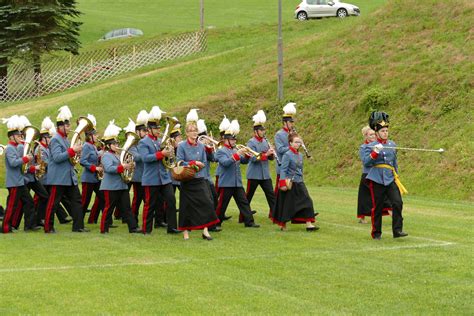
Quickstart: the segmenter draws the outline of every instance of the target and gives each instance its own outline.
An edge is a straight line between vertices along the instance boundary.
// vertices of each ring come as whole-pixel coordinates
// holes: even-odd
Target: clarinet
[[[301,146],[303,149],[307,158],[311,158],[311,155],[308,150],[304,143],[303,139],[302,139],[300,135],[300,138],[302,142]],[[292,127],[293,132],[296,133],[297,133],[296,128],[294,127]]]
[[[276,161],[279,166],[281,165],[280,161],[278,157],[277,152],[275,152],[274,155]],[[268,140],[266,136],[264,136],[265,141],[267,142],[270,148],[274,148],[273,147],[269,141]]]

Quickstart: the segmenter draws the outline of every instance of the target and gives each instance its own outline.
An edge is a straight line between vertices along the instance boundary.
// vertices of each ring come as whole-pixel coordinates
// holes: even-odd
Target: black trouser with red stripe
[[[68,215],[68,212],[66,212],[65,208],[70,209],[70,204],[66,197],[64,195],[61,201],[61,202],[64,206],[64,207],[60,204],[55,212],[56,215],[60,223],[65,223]],[[48,197],[46,200],[46,205],[45,210],[43,214],[37,214],[38,218],[38,222],[45,219],[45,215],[48,201],[50,192],[52,187],[48,185],[44,185],[44,187],[47,191],[48,193]]]
[[[221,223],[223,223],[228,205],[232,197],[236,203],[240,213],[243,217],[244,225],[249,225],[253,223],[254,219],[250,207],[250,205],[247,199],[244,189],[241,187],[219,187],[219,193],[218,206],[216,209],[216,213]]]
[[[33,191],[35,194],[36,199],[37,197],[37,203],[35,203],[35,207],[36,217],[37,224],[40,224],[41,220],[44,219],[45,214],[49,196],[49,194],[45,187],[43,186],[41,182],[37,181],[33,181],[35,182],[29,182],[27,185],[28,189]]]
[[[138,222],[138,219],[140,206],[143,200],[144,195],[144,191],[141,182],[133,182],[132,181],[131,186],[133,190],[133,197],[131,205],[131,211],[137,222]]]
[[[402,215],[403,203],[400,192],[394,181],[388,187],[370,180],[369,184],[372,200],[372,210],[371,214],[372,224],[372,230],[371,234],[372,238],[377,237],[382,235],[382,219],[384,203],[385,199],[388,198],[392,205],[392,231],[395,233],[403,230],[403,219]]]
[[[60,185],[52,185],[48,202],[46,210],[45,220],[45,224],[44,226],[45,232],[50,232],[54,227],[54,217],[55,213],[58,208],[63,196],[66,196],[69,201],[71,205],[70,214],[73,219],[72,231],[78,230],[84,228],[84,215],[82,211],[81,199],[81,195],[79,189],[77,185],[66,186]]]
[[[93,224],[91,223],[96,223],[100,212],[104,207],[104,199],[102,191],[100,191],[100,182],[95,183],[91,183],[83,182],[82,185],[82,195],[81,202],[83,215],[87,213],[93,191],[96,195],[96,198],[94,202],[93,206],[89,214],[88,223]]]
[[[129,232],[137,228],[137,222],[131,212],[129,190],[119,190],[113,191],[105,190],[102,191],[104,198],[105,205],[100,224],[100,229],[101,233],[105,233],[109,232],[109,228],[112,223],[112,216],[116,207],[120,209],[122,218],[128,225]]]
[[[143,186],[144,190],[144,199],[143,220],[143,224],[142,228],[144,233],[151,233],[153,226],[153,220],[155,216],[155,212],[157,212],[159,208],[161,203],[166,203],[166,217],[168,226],[167,227],[168,231],[172,230],[177,228],[176,209],[176,201],[174,192],[173,187],[171,183],[159,186]]]
[[[24,226],[25,230],[31,229],[36,226],[36,222],[34,208],[34,202],[28,191],[27,186],[21,186],[15,187],[8,188],[9,194],[7,201],[7,209],[6,209],[2,225],[2,232],[7,233],[11,232],[12,225],[13,221],[13,216],[15,212],[19,212],[22,208],[25,216],[24,222]]]
[[[251,179],[247,179],[247,186],[246,195],[250,205],[256,190],[259,185],[264,192],[269,208],[269,214],[272,214],[272,210],[274,209],[276,201],[273,185],[271,179],[263,180]],[[239,217],[239,222],[243,222],[243,218],[241,214]]]

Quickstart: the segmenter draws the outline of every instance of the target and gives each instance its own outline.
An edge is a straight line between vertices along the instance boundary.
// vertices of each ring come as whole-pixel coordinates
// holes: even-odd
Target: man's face
[[[23,142],[24,139],[22,134],[19,134],[11,136],[13,137],[13,141],[18,144],[22,142]]]
[[[160,128],[158,127],[156,128],[151,128],[152,134],[153,136],[158,137],[160,136]]]
[[[63,132],[67,135],[70,131],[71,129],[71,125],[69,124],[65,124],[64,127]]]
[[[385,127],[381,129],[377,132],[379,138],[383,140],[387,140],[388,139],[389,131],[388,133],[388,129],[389,128]]]
[[[291,131],[294,125],[294,122],[288,121],[286,121],[286,128]]]
[[[263,138],[265,135],[265,131],[264,129],[260,129],[256,131],[256,135],[261,138]]]
[[[148,131],[144,129],[140,129],[139,131],[138,129],[138,134],[140,138],[142,138],[146,136],[147,132]]]
[[[235,139],[229,139],[228,142],[230,147],[234,148],[237,142],[237,140]]]

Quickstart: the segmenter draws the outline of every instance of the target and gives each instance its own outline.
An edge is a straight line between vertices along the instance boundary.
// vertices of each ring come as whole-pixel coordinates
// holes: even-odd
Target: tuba
[[[86,117],[79,117],[78,121],[77,122],[78,125],[74,132],[73,136],[71,140],[70,148],[72,148],[77,145],[82,145],[81,136],[80,134],[93,129],[94,127],[92,122]],[[76,153],[74,156],[69,158],[71,164],[74,166],[79,162],[80,158],[80,154]]]
[[[162,140],[160,145],[160,149],[163,150],[165,149],[170,152],[170,156],[168,157],[164,157],[163,161],[162,161],[164,166],[168,169],[171,169],[177,166],[176,158],[175,153],[174,146],[175,148],[175,140],[171,138],[169,134],[174,127],[175,125],[180,124],[178,120],[171,117],[166,117],[166,122],[167,120],[166,126]],[[171,123],[173,124],[173,128],[170,128]]]
[[[3,155],[3,154],[5,150],[6,146],[2,144],[0,144],[0,156]]]
[[[36,162],[39,167],[39,169],[36,173],[36,179],[39,180],[43,178],[46,173],[47,163],[42,159],[41,150],[38,146],[41,146],[39,142],[37,141],[34,142],[37,144],[37,148],[35,158]]]
[[[119,159],[121,164],[129,164],[133,165],[132,169],[127,170],[127,169],[122,172],[121,175],[122,180],[126,183],[128,183],[132,180],[134,172],[135,167],[134,167],[134,156],[130,153],[129,149],[133,146],[137,144],[140,138],[136,133],[132,132],[126,132],[126,140],[122,148],[118,148],[121,151]]]
[[[34,147],[35,141],[39,140],[40,132],[36,127],[32,126],[28,126],[24,128],[23,132],[25,136],[23,154],[23,156],[31,155],[34,156]],[[22,165],[22,171],[23,173],[27,173],[28,169],[31,165],[32,161],[30,162]]]

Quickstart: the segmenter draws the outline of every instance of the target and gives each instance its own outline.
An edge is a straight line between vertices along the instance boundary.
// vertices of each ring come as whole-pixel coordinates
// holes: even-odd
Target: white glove
[[[378,144],[374,146],[373,149],[378,155],[383,148],[384,148],[382,144]]]

